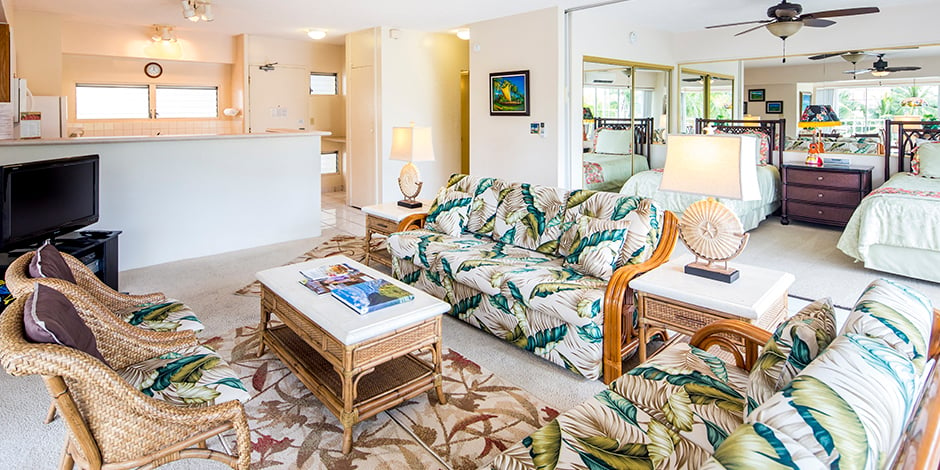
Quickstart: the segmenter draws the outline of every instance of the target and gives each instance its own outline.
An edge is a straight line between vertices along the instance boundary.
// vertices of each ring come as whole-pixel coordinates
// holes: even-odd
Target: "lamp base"
[[[409,208],[411,209],[418,208],[422,207],[422,202],[414,200],[401,200],[397,202],[398,207],[399,206]]]
[[[684,273],[727,283],[734,283],[739,277],[739,270],[728,267],[722,268],[715,266],[710,266],[706,264],[697,262],[693,262],[685,266]]]

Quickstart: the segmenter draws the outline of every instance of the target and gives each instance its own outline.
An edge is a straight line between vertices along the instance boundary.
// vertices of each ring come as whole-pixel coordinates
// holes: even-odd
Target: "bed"
[[[628,118],[596,118],[592,151],[583,155],[583,168],[584,188],[593,190],[617,192],[630,177],[636,173],[650,169],[649,158],[651,147],[653,118],[641,118],[632,120]]]
[[[885,143],[892,143],[892,137],[897,136],[897,146],[887,145],[884,155],[885,175],[892,175],[886,182],[863,199],[849,221],[836,246],[843,252],[863,264],[867,268],[940,283],[940,191],[940,178],[914,175],[911,171],[912,158],[921,141],[940,141],[940,121],[917,122],[901,121],[885,121]],[[892,169],[892,153],[897,154],[896,165]],[[939,144],[931,144],[932,150],[940,148]]]
[[[785,119],[771,120],[726,120],[696,119],[695,128],[698,134],[711,125],[716,133],[739,134],[750,134],[758,132],[766,136],[761,154],[766,154],[766,163],[758,166],[758,178],[760,186],[761,199],[757,201],[745,201],[721,199],[740,219],[745,231],[753,229],[770,214],[780,208],[781,192],[781,180],[778,166],[783,161]],[[665,209],[681,214],[688,206],[703,198],[700,196],[659,190],[663,169],[653,169],[638,173],[629,179],[619,191],[624,194],[651,197]]]

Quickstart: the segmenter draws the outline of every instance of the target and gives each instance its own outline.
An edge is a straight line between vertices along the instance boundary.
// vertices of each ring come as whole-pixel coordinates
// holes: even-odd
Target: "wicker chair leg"
[[[45,419],[44,424],[48,424],[52,422],[55,418],[57,413],[57,408],[56,410],[55,402],[51,402],[49,408],[46,418]]]
[[[67,436],[66,441],[63,452],[62,457],[60,461],[59,470],[72,470],[74,467],[74,460],[72,456],[69,451],[70,442]]]

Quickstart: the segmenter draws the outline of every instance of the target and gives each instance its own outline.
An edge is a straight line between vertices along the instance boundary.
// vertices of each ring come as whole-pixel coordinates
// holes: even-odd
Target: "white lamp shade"
[[[660,189],[666,191],[672,191],[739,200],[760,200],[760,195],[756,171],[759,142],[757,137],[749,135],[686,135],[668,135],[666,161]]]
[[[392,160],[415,162],[420,161],[433,161],[434,157],[431,128],[427,127],[392,127],[392,146],[389,158]]]

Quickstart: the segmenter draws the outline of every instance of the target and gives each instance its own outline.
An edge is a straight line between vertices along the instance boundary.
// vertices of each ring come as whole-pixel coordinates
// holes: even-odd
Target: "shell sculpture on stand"
[[[732,283],[737,277],[737,270],[727,268],[727,262],[740,254],[747,244],[749,234],[744,233],[743,226],[737,216],[726,206],[711,197],[694,203],[685,210],[679,221],[679,234],[682,241],[696,257],[695,262],[686,266],[686,272]],[[699,271],[707,271],[716,275],[703,274]]]

